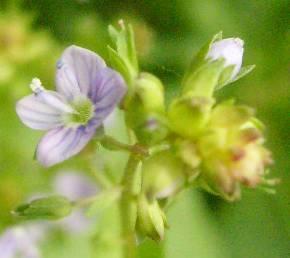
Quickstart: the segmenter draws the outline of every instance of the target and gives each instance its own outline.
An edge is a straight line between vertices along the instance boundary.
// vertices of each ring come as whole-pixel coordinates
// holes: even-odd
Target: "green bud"
[[[210,117],[211,108],[214,103],[214,99],[210,98],[202,97],[190,97],[186,96],[180,98],[176,100],[170,105],[168,113],[170,125],[171,129],[175,132],[179,134],[184,137],[195,139],[199,135],[206,125]]]
[[[243,46],[244,44],[243,40],[236,38],[232,38],[222,39],[222,33],[220,32],[213,37],[209,42],[204,45],[193,60],[184,77],[183,84],[183,94],[189,94],[192,96],[204,96],[211,97],[215,90],[217,90],[241,78],[253,70],[255,66],[254,65],[242,67],[243,54],[244,50]]]
[[[163,151],[156,154],[144,161],[142,171],[143,173],[142,190],[147,196],[154,198],[166,198],[172,195],[177,191],[184,185],[185,181],[185,176],[183,172],[183,165],[181,161],[173,154],[171,150],[166,150],[168,151]]]
[[[66,198],[62,196],[53,196],[49,197],[36,199],[32,201],[29,203],[21,205],[14,210],[12,213],[18,217],[26,219],[39,219],[54,220],[61,219],[67,216],[71,213],[72,209],[72,203]]]
[[[167,223],[165,215],[163,211],[160,207],[157,200],[155,199],[150,202],[146,197],[145,195],[140,195],[138,199],[137,212],[137,222],[136,226],[138,233],[142,236],[146,236],[156,241],[161,241],[164,237],[165,226],[166,227],[167,227]]]
[[[165,139],[168,134],[168,131],[167,122],[164,117],[156,114],[152,114],[145,117],[145,118],[142,124],[135,128],[135,132],[138,139],[139,139],[140,143],[151,146],[159,143],[163,140]]]
[[[164,89],[162,84],[160,80],[156,77],[148,73],[142,73],[136,80],[134,85],[135,93],[131,98],[129,104],[127,105],[126,120],[128,125],[133,128],[135,132],[138,139],[141,143],[150,145],[158,143],[164,139],[168,135],[167,122],[164,115],[165,111],[164,94]]]
[[[164,88],[162,82],[155,76],[151,74],[147,73],[141,73],[140,75],[135,82],[135,87],[136,93],[141,100],[141,101],[146,113],[164,113],[165,109],[164,94]]]

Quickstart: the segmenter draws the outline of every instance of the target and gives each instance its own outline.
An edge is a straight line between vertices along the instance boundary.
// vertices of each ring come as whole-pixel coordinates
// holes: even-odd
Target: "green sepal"
[[[216,87],[215,86],[215,90],[218,90],[230,83],[233,72],[234,68],[235,70],[235,65],[230,65],[226,67],[225,67],[222,72],[218,81],[218,83]]]
[[[224,59],[220,58],[220,59],[213,61],[208,61],[200,67],[193,73],[187,78],[186,83],[184,83],[182,93],[184,95],[197,96],[212,97],[212,96],[217,85],[218,85],[219,79],[221,75],[224,70]]]
[[[255,69],[256,65],[247,65],[249,66],[245,66],[241,68],[239,72],[229,83],[235,82],[236,81],[247,75]]]
[[[218,86],[217,85],[216,90],[218,90],[229,84],[230,84],[242,78],[247,75],[251,72],[253,71],[253,69],[257,66],[253,65],[249,65],[241,68],[239,72],[234,78],[230,79],[227,80],[226,77],[230,75],[233,69],[230,69],[230,67],[233,67],[234,69],[234,66],[230,66],[226,67],[222,74],[222,76],[225,72],[229,75],[224,75],[225,76],[225,79],[220,79]],[[230,71],[226,71],[228,68],[229,70]]]
[[[183,85],[186,84],[187,79],[204,63],[208,53],[213,43],[222,39],[222,31],[220,31],[212,37],[212,39],[203,46],[192,60],[191,63],[186,72],[183,81]]]
[[[17,217],[29,220],[37,219],[54,220],[61,219],[67,216],[71,213],[72,209],[72,202],[65,197],[61,196],[51,196],[49,197],[36,199],[26,204],[21,205],[15,209],[15,210],[11,213]]]

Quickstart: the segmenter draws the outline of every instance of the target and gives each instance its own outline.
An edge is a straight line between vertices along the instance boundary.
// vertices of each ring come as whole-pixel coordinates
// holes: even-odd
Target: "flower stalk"
[[[122,231],[122,236],[124,241],[123,258],[134,258],[136,255],[136,246],[135,231],[135,227],[137,216],[137,211],[136,196],[140,190],[141,184],[141,173],[140,169],[138,169],[141,162],[140,156],[133,154],[131,154],[127,163],[122,180],[121,184],[124,190],[120,202],[121,219]]]

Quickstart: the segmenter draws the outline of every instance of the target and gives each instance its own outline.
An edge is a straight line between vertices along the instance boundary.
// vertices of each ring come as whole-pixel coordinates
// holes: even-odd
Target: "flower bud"
[[[20,206],[13,211],[13,214],[19,217],[26,219],[39,219],[54,220],[61,219],[67,216],[71,213],[72,209],[72,203],[66,198],[62,196],[53,196],[49,197],[36,199],[27,204],[24,204]]]
[[[211,108],[214,103],[214,99],[210,98],[202,97],[190,97],[186,96],[176,100],[170,105],[168,113],[170,125],[171,129],[175,132],[179,134],[184,137],[193,139],[197,137],[204,128],[208,121],[210,113]]]
[[[157,114],[152,114],[145,117],[142,124],[135,128],[135,132],[138,139],[139,139],[140,143],[148,145],[152,145],[160,143],[163,139],[165,139],[168,134],[168,131],[167,122],[164,117]]]
[[[139,77],[136,80],[134,85],[135,93],[131,98],[129,103],[127,107],[126,118],[127,123],[133,128],[136,133],[138,139],[141,143],[150,145],[159,142],[167,136],[168,131],[164,114],[165,112],[164,89],[162,84],[160,80],[156,77],[148,73],[141,73]]]
[[[156,154],[144,161],[142,171],[143,173],[142,190],[146,195],[155,198],[166,198],[172,195],[181,187],[182,187],[185,181],[185,176],[183,172],[183,165],[181,161],[173,154],[171,149],[171,151],[163,151]]]
[[[156,199],[149,201],[146,197],[144,194],[140,195],[138,199],[137,218],[136,226],[138,233],[142,236],[146,236],[156,241],[161,241],[164,237],[165,226],[166,227],[167,227],[167,223],[165,215],[163,211],[160,207]]]
[[[136,92],[138,96],[141,100],[144,107],[146,113],[156,112],[157,113],[163,113],[165,109],[164,96],[164,88],[162,82],[155,76],[151,74],[145,72],[140,74],[140,75],[135,82]]]
[[[226,75],[226,76],[227,77],[222,79],[226,81],[232,79],[237,75],[240,70],[242,65],[243,55],[243,50],[244,41],[238,38],[226,38],[228,39],[223,39],[215,42],[212,44],[207,56],[208,59],[213,60],[223,59],[225,60],[224,67],[232,67],[230,72]],[[222,76],[225,76],[224,72]]]
[[[221,31],[213,37],[210,41],[203,46],[191,63],[184,77],[183,84],[183,93],[192,96],[204,96],[211,97],[215,90],[219,89],[226,85],[235,81],[241,78],[253,70],[255,66],[253,65],[242,67],[243,51],[243,41],[238,38],[234,38],[222,39]]]

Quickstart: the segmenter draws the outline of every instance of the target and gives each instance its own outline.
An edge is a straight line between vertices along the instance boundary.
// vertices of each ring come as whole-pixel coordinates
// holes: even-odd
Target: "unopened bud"
[[[172,195],[182,187],[185,181],[185,176],[183,172],[183,165],[181,161],[172,153],[172,149],[168,151],[163,151],[156,154],[144,161],[142,169],[143,174],[143,178],[142,191],[148,196],[155,198],[166,198]]]
[[[243,49],[244,41],[238,38],[226,38],[228,39],[223,39],[215,42],[212,44],[210,49],[206,57],[212,60],[224,59],[225,60],[224,67],[227,67],[232,66],[232,70],[227,79],[228,80],[233,78],[237,75],[240,70],[242,65],[244,47]]]
[[[30,202],[31,203],[24,204],[18,207],[13,211],[13,215],[14,215],[21,218],[28,219],[39,219],[54,220],[61,219],[67,216],[71,213],[72,209],[72,205],[70,201],[66,198],[62,196],[53,196],[49,197],[36,199]]]
[[[161,241],[164,237],[165,226],[166,227],[167,227],[167,223],[165,215],[163,211],[160,207],[158,203],[155,199],[151,201],[148,200],[145,195],[141,195],[138,199],[137,218],[137,222],[136,226],[138,233],[142,236],[148,237],[156,241]]]
[[[201,97],[183,97],[176,100],[170,105],[168,113],[170,124],[171,129],[182,136],[190,138],[196,138],[208,122],[211,108],[215,101],[211,98]]]

